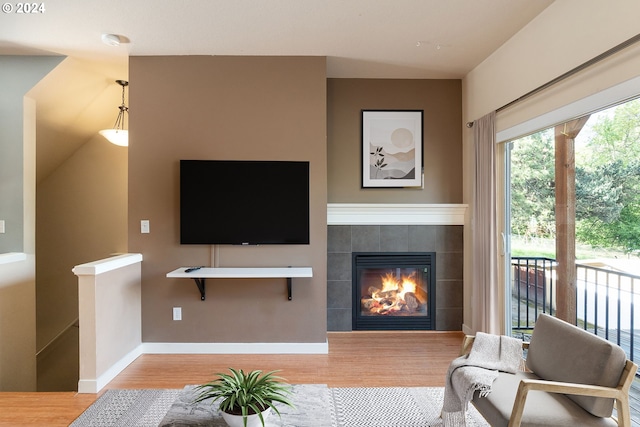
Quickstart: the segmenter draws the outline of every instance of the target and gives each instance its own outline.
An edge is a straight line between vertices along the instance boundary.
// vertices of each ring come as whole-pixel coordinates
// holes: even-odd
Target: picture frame
[[[362,188],[414,188],[423,186],[423,130],[424,110],[362,110],[362,127],[361,131],[362,139]]]

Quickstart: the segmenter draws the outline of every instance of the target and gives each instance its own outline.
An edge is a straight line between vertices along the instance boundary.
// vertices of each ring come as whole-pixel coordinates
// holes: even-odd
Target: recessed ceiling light
[[[442,50],[442,49],[450,47],[452,45],[439,43],[438,42],[434,42],[428,41],[420,40],[416,42],[416,47],[429,46],[437,50]]]
[[[107,45],[112,46],[119,46],[121,42],[120,36],[113,34],[102,34],[102,42]]]

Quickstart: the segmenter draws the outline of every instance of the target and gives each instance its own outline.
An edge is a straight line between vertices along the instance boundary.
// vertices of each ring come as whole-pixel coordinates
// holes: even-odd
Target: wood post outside
[[[575,149],[574,142],[576,137],[590,116],[586,116],[581,118],[555,127],[555,184],[556,202],[555,206],[556,226],[556,316],[570,323],[575,324],[577,320],[577,288],[575,242],[575,205],[576,201],[575,182]]]

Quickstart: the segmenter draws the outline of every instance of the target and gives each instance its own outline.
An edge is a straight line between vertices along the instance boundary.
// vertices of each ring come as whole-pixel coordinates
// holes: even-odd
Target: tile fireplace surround
[[[436,309],[435,316],[435,330],[461,330],[463,321],[463,224],[454,224],[460,222],[460,218],[434,220],[430,219],[403,218],[393,215],[394,219],[374,217],[368,218],[364,215],[355,215],[350,218],[332,215],[331,206],[328,211],[327,310],[327,331],[352,331],[352,252],[436,252]],[[437,224],[414,224],[417,222],[437,222]],[[365,223],[381,220],[386,224]],[[410,223],[408,224],[388,224],[397,221]],[[456,204],[464,211],[465,206]],[[361,224],[346,224],[350,222]]]

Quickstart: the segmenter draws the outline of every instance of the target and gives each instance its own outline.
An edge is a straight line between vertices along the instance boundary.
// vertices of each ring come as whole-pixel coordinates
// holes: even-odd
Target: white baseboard
[[[144,354],[328,354],[328,341],[323,343],[143,343],[144,350]]]
[[[96,379],[80,379],[78,383],[78,393],[97,393],[101,390],[130,364],[141,355],[146,354],[328,354],[328,340],[323,343],[143,343],[121,359]]]
[[[141,344],[118,361],[113,365],[104,373],[95,379],[80,379],[78,383],[78,393],[97,393],[111,381],[142,354],[143,354],[143,344]]]

